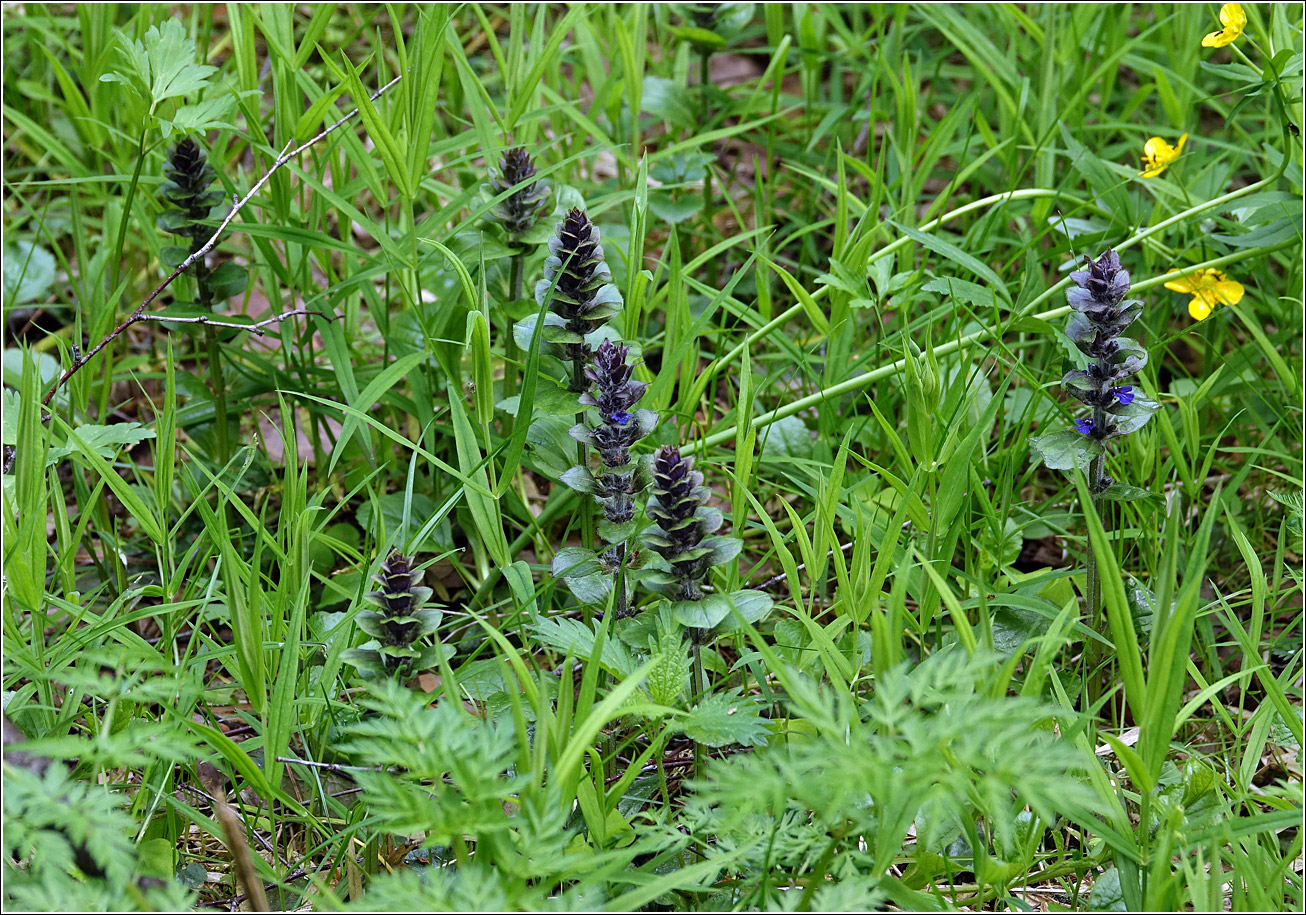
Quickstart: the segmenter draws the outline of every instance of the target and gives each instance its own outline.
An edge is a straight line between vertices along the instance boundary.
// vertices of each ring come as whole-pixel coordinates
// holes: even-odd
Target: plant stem
[[[1094,548],[1090,540],[1086,560],[1086,615],[1094,632],[1105,635],[1101,609],[1101,586],[1100,573]],[[1105,673],[1099,674],[1097,669],[1104,660],[1104,647],[1096,640],[1089,640],[1085,654],[1085,676],[1088,687],[1089,707],[1096,705],[1107,685]],[[1101,504],[1100,492],[1105,474],[1105,453],[1094,456],[1090,466],[1089,488],[1092,495],[1093,507],[1096,512]],[[1094,408],[1094,425],[1099,428],[1104,419],[1104,409]],[[1104,529],[1107,523],[1098,510]]]
[[[618,566],[615,583],[616,589],[616,599],[615,618],[618,620],[626,618],[629,614],[626,590],[626,572],[627,544],[623,542],[617,545]]]
[[[214,396],[217,450],[217,461],[220,466],[226,464],[230,457],[229,433],[225,378],[222,366],[217,327],[205,327],[209,377]]]
[[[222,357],[217,328],[210,326],[205,329],[208,370],[215,408],[217,455],[218,465],[225,465],[230,457],[230,448],[225,376],[222,364]],[[213,307],[213,294],[209,284],[210,274],[205,256],[201,256],[194,263],[193,267],[196,284],[196,303],[200,308],[211,312]],[[192,240],[191,253],[195,253],[203,247],[205,239],[197,236]]]
[[[595,543],[594,523],[592,499],[581,499],[579,507],[581,518],[582,544],[586,550],[593,550]],[[573,380],[572,387],[574,391],[584,391],[584,361],[578,358],[573,361]],[[577,462],[579,466],[588,468],[589,464],[587,446],[583,443],[577,442]],[[592,608],[587,606],[584,612],[587,627],[592,617]],[[576,415],[576,424],[583,424],[586,418],[583,410]]]
[[[509,313],[505,313],[507,330],[505,348],[504,385],[503,390],[505,398],[514,396],[518,389],[518,363],[520,356],[513,330],[513,316]],[[511,257],[510,276],[511,298],[508,306],[513,306],[522,296],[525,251],[520,249]],[[506,430],[510,435],[515,418],[508,417],[506,421]]]

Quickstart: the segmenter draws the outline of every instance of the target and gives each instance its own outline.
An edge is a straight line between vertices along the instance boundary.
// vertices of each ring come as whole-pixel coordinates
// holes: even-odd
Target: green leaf
[[[498,498],[489,492],[488,472],[476,440],[476,434],[459,396],[455,395],[449,398],[450,413],[454,430],[459,469],[474,485],[464,487],[466,502],[476,524],[478,534],[491,558],[501,567],[509,565],[511,561]]]
[[[651,192],[648,199],[649,207],[658,217],[669,223],[676,224],[691,218],[702,210],[704,203],[702,196],[692,195],[676,195],[671,192],[659,189]]]
[[[119,31],[120,46],[118,50],[124,67],[122,71],[101,75],[101,81],[123,82],[151,101],[151,111],[161,101],[194,93],[207,87],[209,76],[216,71],[216,67],[195,63],[196,55],[195,42],[186,36],[185,28],[179,19],[168,19],[160,26],[151,26],[141,41],[131,39]]]
[[[1072,167],[1084,178],[1088,186],[1101,200],[1105,211],[1126,224],[1132,224],[1134,207],[1131,197],[1120,180],[1106,165],[1102,160],[1074,138],[1065,124],[1061,122],[1060,127],[1062,138],[1070,155]]]
[[[700,52],[718,50],[727,46],[727,40],[713,31],[692,26],[668,26],[668,31],[682,40],[690,42]]]
[[[426,353],[411,353],[401,357],[378,374],[359,395],[353,405],[360,414],[370,414],[375,403],[386,392],[396,384],[410,371],[427,359]],[[328,474],[334,470],[336,463],[345,453],[345,446],[361,424],[361,420],[352,414],[347,413],[329,463]],[[371,444],[369,440],[364,446],[370,456]]]
[[[1088,901],[1089,908],[1094,911],[1127,911],[1121,887],[1120,875],[1117,867],[1109,867],[1100,875],[1094,883]]]
[[[565,617],[537,619],[527,627],[539,642],[559,653],[578,658],[588,658],[592,656],[595,638],[595,632],[585,626],[583,622]],[[600,663],[604,668],[620,677],[628,677],[638,667],[628,648],[617,639],[607,638],[604,642]]]
[[[106,460],[112,460],[121,448],[133,446],[144,440],[153,438],[155,433],[136,421],[109,425],[86,424],[75,428],[82,445]],[[50,449],[48,453],[48,463],[52,464],[74,452],[84,449],[65,446],[57,446]]]
[[[184,262],[190,253],[189,247],[177,245],[165,245],[160,250],[160,261],[162,265],[170,269],[174,269]]]
[[[1135,396],[1130,404],[1116,405],[1108,409],[1114,418],[1117,433],[1123,435],[1136,431],[1146,424],[1159,408],[1159,404],[1142,396]]]
[[[551,567],[554,575],[564,580],[573,594],[582,604],[593,605],[605,604],[613,587],[612,578],[602,568],[594,552],[580,547],[566,547],[555,554]]]
[[[761,706],[750,697],[741,697],[735,690],[710,695],[702,701],[684,718],[678,722],[679,729],[696,742],[707,746],[718,747],[729,745],[756,746],[765,745],[770,733],[766,720],[760,717]]]
[[[13,244],[5,245],[3,256],[3,293],[6,307],[44,300],[55,281],[55,258],[43,248],[27,240],[17,240]]]
[[[648,674],[646,685],[651,701],[658,705],[672,706],[687,688],[692,665],[692,661],[683,638],[674,629],[663,633],[660,639],[649,646],[655,649],[652,655],[653,666]]]
[[[1218,241],[1233,247],[1252,247],[1273,245],[1286,240],[1295,238],[1300,241],[1302,237],[1302,222],[1300,214],[1295,217],[1286,217],[1265,225],[1259,226],[1246,234],[1238,235],[1213,234],[1209,236],[1212,240]]]
[[[1068,471],[1077,467],[1086,469],[1094,457],[1102,452],[1102,445],[1095,440],[1076,431],[1068,430],[1030,438],[1029,445],[1042,459],[1049,469]]]
[[[248,274],[245,268],[238,264],[229,261],[220,265],[209,277],[209,287],[216,301],[224,301],[244,292],[248,282]]]
[[[775,421],[764,434],[765,452],[767,457],[781,456],[797,458],[811,458],[815,445],[810,432],[801,418],[794,415]]]
[[[1114,482],[1099,494],[1100,498],[1117,501],[1157,500],[1158,496],[1150,491],[1142,488],[1119,482]]]
[[[971,255],[937,236],[924,233],[914,228],[889,220],[890,224],[926,248],[970,271],[986,281],[1003,302],[1007,302],[1006,285],[992,269]]]
[[[173,128],[185,133],[198,133],[217,128],[237,129],[229,120],[234,112],[239,96],[235,91],[223,94],[213,95],[200,102],[186,105],[179,108],[170,122]],[[248,95],[252,93],[242,93],[239,95]]]
[[[671,80],[647,74],[642,83],[642,106],[644,111],[666,121],[676,128],[687,129],[697,126],[698,116],[698,106],[687,87]]]
[[[945,297],[959,300],[977,308],[990,309],[999,301],[994,289],[968,281],[950,277],[940,277],[931,280],[921,286],[923,291],[939,293]]]

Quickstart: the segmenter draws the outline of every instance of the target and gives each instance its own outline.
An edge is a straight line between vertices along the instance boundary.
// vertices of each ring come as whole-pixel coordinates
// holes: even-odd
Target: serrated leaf
[[[765,745],[770,733],[765,720],[760,717],[761,706],[750,698],[740,696],[733,691],[710,695],[698,704],[678,725],[685,734],[700,744],[713,747],[719,747],[734,744],[744,746],[756,746]]]
[[[200,133],[217,128],[237,129],[229,120],[235,109],[238,97],[233,93],[216,94],[197,103],[182,105],[170,121],[172,127],[184,133]]]
[[[216,71],[215,67],[196,63],[195,42],[186,36],[185,28],[179,19],[168,19],[159,26],[151,26],[142,41],[134,40],[120,31],[119,54],[123,70],[100,76],[101,81],[122,82],[131,86],[151,101],[151,110],[161,101],[194,93],[207,87],[209,76]]]
[[[665,634],[657,644],[657,649],[652,658],[654,663],[645,681],[645,685],[652,703],[659,705],[673,705],[687,687],[692,666],[692,661],[685,643],[679,634],[673,631]]]
[[[564,617],[540,618],[529,624],[528,629],[540,643],[562,654],[568,654],[575,658],[590,658],[593,654],[595,632],[584,625],[581,621]],[[607,638],[604,643],[600,664],[608,671],[624,678],[639,667],[627,647],[617,639]]]
[[[109,425],[88,424],[76,427],[77,434],[87,448],[106,460],[112,460],[121,448],[133,446],[144,440],[154,438],[155,433],[136,421]],[[60,460],[76,451],[83,451],[83,447],[54,446],[49,449],[47,458],[50,463]]]

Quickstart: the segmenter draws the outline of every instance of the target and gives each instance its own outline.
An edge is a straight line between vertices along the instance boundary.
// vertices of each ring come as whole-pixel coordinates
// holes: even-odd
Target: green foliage
[[[858,702],[839,697],[806,678],[792,679],[791,708],[806,728],[773,740],[766,749],[710,766],[694,789],[689,808],[696,835],[718,835],[717,852],[742,851],[740,899],[766,900],[770,867],[829,868],[815,877],[867,881],[901,906],[916,898],[894,880],[878,879],[900,851],[900,839],[914,822],[922,867],[943,867],[938,852],[962,836],[973,844],[967,857],[994,873],[1009,863],[1003,850],[1015,848],[1019,814],[1027,806],[1044,825],[1062,816],[1084,827],[1109,814],[1102,799],[1076,777],[1097,765],[1090,755],[1049,732],[1056,709],[1031,700],[992,695],[999,669],[991,658],[950,650],[932,656],[913,670],[897,669],[880,678],[875,696]]]
[[[1301,911],[1302,628],[1302,14],[1298,5],[1243,5],[1249,24],[1229,47],[1203,49],[1217,6],[725,4],[76,6],[6,5],[4,73],[3,634],[5,711],[34,739],[4,754],[6,908],[228,909],[245,891],[211,798],[225,793],[273,907],[618,911],[1107,908],[1170,911]],[[1077,431],[1096,329],[1062,297],[1080,263],[1111,248],[1130,275],[1128,339],[1110,354],[1132,377],[1112,382],[1110,445]],[[613,482],[584,452],[632,423],[640,435],[610,449],[611,467],[645,467],[675,448],[687,473],[598,515],[592,494]],[[1196,322],[1170,271],[1218,271],[1244,290]],[[603,343],[630,348],[610,374],[640,401],[605,411],[584,370]],[[367,593],[391,550],[423,557],[423,576]],[[159,283],[249,194],[209,254],[147,303]],[[1189,139],[1161,175],[1139,175],[1145,143]],[[332,129],[270,173],[278,156]]]
[[[190,907],[195,898],[179,884],[155,874],[142,882],[137,844],[130,838],[136,824],[114,795],[102,787],[71,777],[63,765],[49,765],[42,774],[5,762],[4,769],[3,898],[7,909],[57,911],[62,910],[115,911],[174,910]]]

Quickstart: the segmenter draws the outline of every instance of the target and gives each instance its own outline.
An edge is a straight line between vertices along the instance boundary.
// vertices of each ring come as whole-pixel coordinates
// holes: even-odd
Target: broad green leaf
[[[3,292],[6,308],[42,300],[46,298],[55,281],[55,259],[49,252],[25,239],[19,239],[5,246],[3,257]]]

